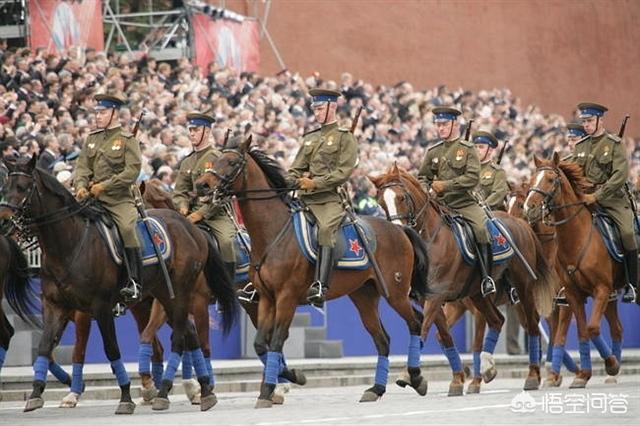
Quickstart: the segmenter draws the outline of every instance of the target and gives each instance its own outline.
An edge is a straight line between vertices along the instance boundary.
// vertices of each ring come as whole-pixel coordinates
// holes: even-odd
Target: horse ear
[[[394,175],[395,176],[399,176],[400,174],[397,164],[397,161],[394,161],[392,168],[390,172],[390,174]]]
[[[378,176],[367,175],[367,177],[373,184],[376,188],[378,188],[380,187],[382,183],[381,178],[382,177]]]
[[[554,166],[556,166],[557,167],[560,162],[560,157],[557,151],[554,151],[552,159]]]
[[[252,140],[253,135],[251,133],[248,138],[240,145],[240,148],[241,152],[247,152],[250,147]]]
[[[534,154],[533,158],[534,160],[535,167],[538,168],[541,166],[541,161],[538,157],[538,156]]]

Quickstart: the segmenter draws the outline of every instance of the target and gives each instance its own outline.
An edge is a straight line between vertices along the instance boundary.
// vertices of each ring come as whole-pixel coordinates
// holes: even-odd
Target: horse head
[[[425,203],[420,195],[425,193],[420,188],[418,182],[402,168],[398,168],[396,163],[384,174],[379,176],[368,176],[369,180],[377,187],[377,200],[384,210],[388,220],[395,224],[416,227]]]
[[[252,139],[250,135],[244,142],[238,143],[239,138],[232,138],[226,145],[222,151],[222,155],[215,161],[212,168],[206,170],[195,182],[197,192],[199,196],[207,196],[211,195],[215,198],[218,196],[227,196],[241,191],[245,181],[239,178],[244,175],[245,168],[247,164],[247,159],[246,155],[251,145]]]
[[[31,158],[21,158],[14,161],[7,161],[5,164],[9,172],[3,189],[3,200],[0,204],[0,221],[13,218],[15,215],[23,213],[26,208],[30,205],[32,196],[36,188],[34,173],[36,166],[37,159],[35,156]]]

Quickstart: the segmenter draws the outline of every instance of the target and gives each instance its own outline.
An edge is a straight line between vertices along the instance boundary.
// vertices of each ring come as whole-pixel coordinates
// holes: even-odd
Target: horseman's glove
[[[188,214],[188,208],[186,207],[182,207],[179,209],[179,213],[184,216],[187,216]]]
[[[90,190],[92,196],[96,198],[97,198],[101,195],[100,194],[104,192],[105,188],[104,184],[98,183],[92,186]]]
[[[315,182],[311,179],[307,177],[303,177],[298,180],[298,182],[299,188],[303,190],[311,190],[315,188]]]
[[[586,203],[584,204],[591,205],[597,202],[595,195],[596,194],[583,194],[582,197],[582,201]]]
[[[196,212],[191,213],[187,218],[190,222],[196,224],[194,223],[200,222],[203,218],[203,217],[202,213],[196,211]]]
[[[82,187],[78,189],[75,196],[78,201],[82,201],[86,199],[89,195],[89,191],[84,187]]]
[[[431,184],[431,188],[439,195],[440,194],[444,191],[445,187],[445,183],[444,181],[436,180]]]

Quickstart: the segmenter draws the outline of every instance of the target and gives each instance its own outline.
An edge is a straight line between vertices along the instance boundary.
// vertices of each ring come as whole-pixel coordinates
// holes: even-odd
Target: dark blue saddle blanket
[[[476,261],[476,245],[471,226],[460,216],[450,216],[448,221],[459,249],[466,263],[470,265],[474,265]],[[493,263],[497,265],[507,262],[514,255],[514,251],[508,240],[492,221],[487,220],[485,224],[492,239]],[[500,222],[506,233],[508,233],[508,229]],[[509,239],[513,240],[512,235],[508,234]]]
[[[155,241],[162,255],[163,260],[167,260],[171,257],[173,248],[166,226],[163,220],[158,217],[153,216],[149,216],[146,222],[150,225],[151,235],[148,233],[142,218],[137,220],[137,230],[138,238],[142,246],[142,260],[144,266],[148,266],[158,264],[158,260],[153,247],[152,240]],[[102,236],[106,243],[112,258],[117,265],[122,264],[122,241],[116,226],[110,226],[100,219],[98,227]]]
[[[376,241],[374,233],[370,226],[364,220],[358,219],[355,224],[349,219],[345,217],[341,225],[336,239],[337,269],[363,270],[370,268],[370,263],[366,252],[355,228],[356,225],[363,231],[370,249],[375,252]],[[300,249],[309,262],[315,265],[318,250],[317,229],[313,216],[303,211],[295,211],[293,214],[293,220],[295,235]]]
[[[623,262],[624,258],[624,252],[620,237],[619,231],[613,219],[602,210],[598,209],[593,214],[593,221],[601,235],[610,257],[617,262]],[[640,244],[640,217],[636,217],[634,222],[635,228],[636,239]]]
[[[248,232],[243,227],[236,234],[234,242],[235,254],[235,270],[234,283],[246,283],[249,279],[250,258],[251,242]],[[206,223],[198,223],[198,227],[210,237],[217,248],[219,248],[219,244],[213,232]]]

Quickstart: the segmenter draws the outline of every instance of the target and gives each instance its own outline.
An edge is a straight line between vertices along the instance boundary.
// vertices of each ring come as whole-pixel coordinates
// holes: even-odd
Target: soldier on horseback
[[[333,252],[336,242],[336,234],[345,214],[338,188],[348,180],[357,162],[357,143],[353,135],[347,130],[338,127],[336,113],[339,92],[321,89],[313,89],[308,92],[312,98],[311,106],[316,120],[322,126],[305,134],[300,148],[288,172],[287,184],[298,187],[301,191],[300,198],[310,209],[317,221],[319,249],[314,281],[309,289],[307,299],[310,303],[318,305],[324,302],[325,294],[329,287],[331,272],[334,266],[334,256]]]
[[[212,146],[210,138],[212,125],[216,119],[208,115],[194,112],[187,115],[190,139],[193,147],[193,152],[184,158],[181,163],[173,194],[173,201],[180,213],[185,216],[193,223],[204,223],[213,233],[218,243],[222,258],[230,277],[233,278],[235,273],[235,251],[234,242],[236,231],[232,220],[224,209],[231,208],[228,206],[201,202],[197,199],[193,200],[191,195],[195,190],[195,181],[207,170],[212,169],[215,162],[221,153]]]
[[[498,145],[498,140],[492,133],[485,131],[479,131],[474,133],[472,139],[480,160],[481,165],[480,170],[480,181],[477,189],[480,195],[491,209],[505,211],[505,200],[509,191],[506,174],[504,170],[492,160],[492,153]]]
[[[574,149],[577,142],[588,136],[582,124],[576,123],[568,123],[567,126],[567,130],[566,139],[568,143],[570,152],[573,152]],[[562,158],[562,161],[573,161],[573,155],[570,153],[570,154]]]
[[[584,195],[583,200],[588,205],[597,204],[610,216],[615,223],[620,233],[621,241],[624,251],[624,259],[627,282],[622,300],[628,303],[635,301],[640,305],[640,298],[637,294],[638,278],[638,247],[635,239],[633,211],[623,189],[629,174],[629,164],[624,145],[620,138],[607,132],[604,127],[604,114],[608,109],[601,105],[593,103],[580,103],[578,107],[580,119],[588,136],[576,143],[573,153],[573,161],[583,167],[585,177],[594,185],[595,192]]]
[[[132,134],[124,132],[120,125],[118,113],[119,109],[125,102],[121,97],[104,94],[99,94],[94,97],[97,103],[95,109],[97,129],[90,133],[85,142],[78,158],[75,180],[76,198],[80,201],[92,196],[109,212],[122,237],[129,278],[125,287],[121,289],[120,294],[128,302],[139,300],[142,289],[142,276],[143,268],[139,242],[136,231],[136,221],[138,216],[130,186],[135,183],[141,170],[141,152],[138,142]]]
[[[471,192],[479,185],[480,161],[472,143],[461,138],[457,120],[462,111],[455,108],[447,107],[438,107],[433,109],[434,120],[439,135],[442,140],[428,149],[419,172],[419,179],[426,189],[430,188],[438,195],[438,200],[464,218],[470,225],[473,231],[479,251],[479,262],[483,271],[482,292],[485,296],[495,292],[495,283],[491,277],[492,259],[492,247],[489,234],[485,225],[487,217],[475,200]]]

